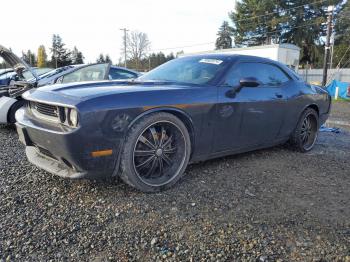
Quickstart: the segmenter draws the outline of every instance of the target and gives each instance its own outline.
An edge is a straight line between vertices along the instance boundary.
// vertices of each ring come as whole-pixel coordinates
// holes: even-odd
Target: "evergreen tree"
[[[109,55],[108,54],[105,56],[101,53],[97,59],[96,58],[96,63],[108,63],[112,64],[112,61]]]
[[[166,56],[166,61],[171,61],[169,60],[175,59],[175,57],[173,53],[170,53],[170,54]]]
[[[137,65],[134,60],[128,60],[127,63],[129,68],[138,69],[136,70],[143,71],[147,71],[156,67],[175,58],[174,54],[172,53],[165,55],[164,53],[160,52],[158,53],[151,53],[147,58],[143,58]],[[125,62],[121,59],[119,59],[119,61],[118,65],[123,67]]]
[[[350,49],[349,51],[350,43],[350,1],[348,1],[340,8],[340,12],[335,17],[335,29],[334,27],[335,35],[334,40],[333,61],[333,68],[338,66],[341,68],[350,67]]]
[[[65,45],[62,41],[62,39],[59,35],[54,34],[52,40],[52,48],[50,49],[52,53],[52,60],[51,62],[54,67],[60,67],[64,66],[69,65],[72,63],[71,57],[71,53],[66,47],[65,49]]]
[[[103,54],[101,53],[97,59],[96,58],[96,63],[105,63],[105,59]]]
[[[347,1],[340,9],[339,13],[335,16],[335,45],[344,43],[350,45],[350,1]]]
[[[235,12],[230,13],[230,17],[234,25],[235,44],[239,45],[248,46],[275,43],[292,43],[302,47],[301,60],[301,64],[307,63],[316,65],[320,65],[322,61],[323,51],[320,47],[324,44],[323,40],[326,33],[326,27],[324,23],[326,20],[326,12],[328,5],[333,4],[337,6],[342,4],[342,0],[316,1],[311,3],[306,0],[267,0],[263,1],[257,0],[242,0],[237,3]]]
[[[177,52],[176,53],[175,57],[178,58],[179,56],[184,54],[184,51],[182,50]]]
[[[84,64],[84,57],[81,51],[78,50],[76,46],[74,46],[73,51],[72,49],[71,56],[72,64]]]
[[[234,25],[233,30],[236,45],[241,46],[247,46],[269,44],[272,40],[276,42],[278,41],[276,35],[272,35],[269,32],[275,31],[281,28],[279,23],[282,22],[281,16],[279,12],[278,0],[243,0],[236,3],[236,7],[235,11],[230,13],[230,17]],[[270,13],[275,13],[271,16],[265,16]]]
[[[108,54],[105,56],[105,63],[109,63],[112,64],[112,61]]]
[[[22,59],[30,66],[35,67],[37,63],[35,54],[30,50],[26,50],[28,51],[26,53],[22,52]]]
[[[45,48],[43,45],[40,45],[38,49],[38,52],[37,65],[40,69],[41,68],[45,67],[47,63],[47,56]]]
[[[215,47],[216,45],[216,49],[225,49],[232,48],[232,37],[231,39],[232,33],[232,29],[227,21],[224,21],[220,28],[219,29],[218,34],[217,32],[218,37],[216,40]]]

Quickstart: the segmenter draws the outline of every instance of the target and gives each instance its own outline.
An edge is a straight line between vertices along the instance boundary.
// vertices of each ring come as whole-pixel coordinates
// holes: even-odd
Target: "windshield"
[[[52,70],[43,74],[41,74],[39,78],[42,79],[44,78],[48,78],[65,71],[69,69],[74,68],[74,66],[65,66],[60,68],[54,69]]]
[[[33,70],[37,75],[38,76],[42,75],[52,70],[51,68],[31,68],[31,70]],[[33,76],[32,72],[28,71],[30,70],[26,70],[23,72],[23,76],[26,81],[28,81],[36,78],[33,77]]]
[[[142,81],[152,80],[163,81],[179,82],[193,84],[207,84],[214,78],[221,68],[226,64],[224,60],[208,57],[186,57],[172,60],[160,66],[140,77],[138,79]]]

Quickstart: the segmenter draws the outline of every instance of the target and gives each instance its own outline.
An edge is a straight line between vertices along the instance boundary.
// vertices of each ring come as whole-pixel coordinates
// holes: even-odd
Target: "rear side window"
[[[240,79],[248,77],[255,77],[261,82],[263,86],[268,86],[277,87],[290,80],[290,77],[278,67],[271,64],[261,63],[245,62],[239,64],[232,69],[229,73],[226,80],[226,84],[231,86],[235,86],[239,85]]]
[[[125,79],[136,78],[137,76],[136,74],[129,72],[125,70],[114,68],[110,68],[109,74],[109,78],[110,80],[119,79]]]
[[[96,64],[88,66],[79,69],[64,76],[61,82],[64,83],[76,82],[87,81],[97,81],[104,80],[104,76],[105,76],[108,65],[109,64]]]

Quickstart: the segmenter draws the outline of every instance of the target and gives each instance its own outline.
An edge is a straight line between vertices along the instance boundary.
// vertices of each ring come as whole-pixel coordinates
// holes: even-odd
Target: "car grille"
[[[49,105],[47,104],[34,102],[34,106],[35,110],[36,110],[40,113],[44,115],[50,116],[53,117],[58,117],[58,110],[57,106]]]
[[[40,118],[57,122],[59,119],[59,110],[57,106],[47,104],[36,102],[31,102],[30,105],[31,108],[33,113],[36,117]]]

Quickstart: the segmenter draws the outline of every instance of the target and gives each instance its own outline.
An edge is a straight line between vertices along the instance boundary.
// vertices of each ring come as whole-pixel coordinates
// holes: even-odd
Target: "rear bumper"
[[[111,177],[115,173],[119,150],[119,139],[111,140],[107,138],[96,128],[95,132],[85,131],[81,128],[70,132],[65,131],[59,132],[44,128],[38,125],[26,116],[24,109],[20,109],[16,115],[17,122],[16,125],[20,141],[26,146],[26,154],[28,159],[31,163],[48,172],[62,177],[75,179],[80,178],[97,179]],[[111,148],[112,152],[109,156],[96,157],[91,153],[100,150],[106,150]]]
[[[327,106],[327,111],[325,113],[321,113],[319,116],[319,126],[323,125],[327,120],[330,114],[332,105],[332,100],[331,96],[327,93],[326,95],[327,97],[326,101],[328,102],[326,106]]]
[[[329,113],[324,113],[326,114],[320,114],[319,119],[319,126],[323,125],[327,120],[329,116]]]

